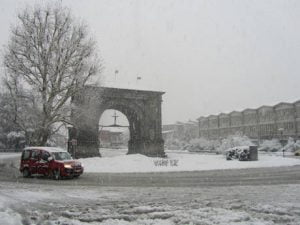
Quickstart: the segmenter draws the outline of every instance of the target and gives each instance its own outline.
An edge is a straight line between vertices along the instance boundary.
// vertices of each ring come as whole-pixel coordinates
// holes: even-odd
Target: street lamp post
[[[285,156],[284,153],[285,153],[285,149],[283,147],[283,134],[284,128],[279,128],[278,130],[280,133],[280,141],[282,148],[283,154],[283,158]]]
[[[76,153],[77,139],[77,133],[76,128],[69,124],[70,125],[67,125],[69,135],[68,140],[68,151],[73,157],[74,158],[76,157]]]

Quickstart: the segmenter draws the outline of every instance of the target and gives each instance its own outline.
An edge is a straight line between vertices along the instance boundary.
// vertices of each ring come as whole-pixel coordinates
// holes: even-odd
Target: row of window
[[[284,109],[286,110],[277,110],[276,112],[270,111],[262,111],[258,113],[259,121],[265,122],[270,121],[274,121],[276,116],[277,120],[290,120],[294,119],[295,113],[294,115],[294,110],[288,109]],[[238,116],[231,116],[233,117],[228,116],[227,118],[219,118],[220,125],[220,127],[222,123],[224,125],[229,124],[230,117],[231,119],[231,123],[234,124],[238,124],[242,122],[242,116],[236,117]],[[208,120],[200,122],[200,125],[205,127],[206,126],[211,125],[211,127],[215,126],[218,124],[217,119],[210,120],[209,124],[208,122],[209,118],[206,119]],[[248,115],[244,115],[244,120],[247,121],[256,121],[256,114],[246,114]],[[300,117],[300,110],[296,113],[297,118]]]
[[[217,125],[208,127],[209,126],[201,126],[201,123],[200,126],[200,130],[205,130],[210,128],[215,129],[224,128],[228,128],[238,126],[246,127],[250,124],[245,123],[244,125],[240,123],[232,123],[230,127],[227,123],[225,127],[224,124],[220,124],[219,128]],[[294,126],[295,128],[295,123],[292,119],[293,122],[288,122],[284,123],[280,122],[269,124],[270,126],[274,126],[281,127],[281,125],[282,123],[284,127],[283,128],[289,129],[293,129]],[[261,123],[255,124],[257,123],[249,123],[252,125],[256,125],[265,126],[265,124]]]
[[[256,127],[252,127],[244,130],[244,131],[241,129],[236,129],[216,130],[212,130],[208,131],[208,130],[200,132],[200,136],[205,137],[209,137],[207,136],[213,137],[222,136],[226,136],[232,134],[236,134],[234,133],[239,132],[243,133],[248,136],[251,137],[266,136],[264,135],[271,136],[279,136],[280,134],[278,130],[279,129],[275,129],[270,126],[263,126],[258,129]],[[293,129],[289,129],[289,130],[286,128],[283,133],[283,135],[288,134],[292,135],[295,134],[295,130]]]

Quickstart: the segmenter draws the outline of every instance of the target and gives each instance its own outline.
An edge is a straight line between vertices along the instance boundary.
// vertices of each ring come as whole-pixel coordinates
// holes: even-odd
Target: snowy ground
[[[300,185],[252,186],[196,188],[140,188],[134,187],[126,188],[91,187],[73,186],[41,185],[10,183],[0,183],[0,224],[6,225],[31,224],[49,225],[60,224],[86,224],[125,225],[129,224],[138,225],[180,225],[185,224],[198,225],[272,225],[276,224],[287,225],[299,225],[300,217]]]
[[[290,182],[299,178],[297,167],[277,167],[279,168],[235,170],[193,172],[145,174],[139,173],[133,177],[129,174],[123,173],[116,178],[134,180],[138,185],[123,187],[104,187],[101,182],[89,184],[91,178],[114,180],[113,174],[102,174],[88,173],[76,180],[69,180],[57,181],[45,179],[24,178],[4,179],[8,174],[0,172],[0,224],[7,225],[31,224],[48,225],[56,225],[60,224],[69,225],[89,224],[94,225],[98,224],[103,225],[187,225],[300,225],[300,184]],[[195,167],[197,162],[205,164],[205,160],[223,156],[190,154],[179,152],[172,153],[168,152],[169,160],[179,159],[177,167],[186,160],[192,162]],[[102,150],[103,160],[127,165],[120,160],[125,157],[124,162],[135,163],[129,160],[131,156],[124,155],[127,151]],[[272,156],[260,156],[260,161],[264,163],[264,167],[269,163],[271,167],[281,165],[291,165],[295,162],[287,158]],[[178,181],[167,186],[142,187],[141,182],[158,179],[157,174],[165,178],[175,177]],[[0,171],[5,168],[14,171],[19,165],[13,164],[7,159],[11,157],[17,157],[21,154],[0,154],[3,163],[9,163],[0,167]],[[219,186],[194,185],[193,181],[181,188],[181,183],[196,179],[205,180],[215,178]],[[236,164],[248,162],[227,161],[223,158],[219,158],[217,163],[211,168],[215,169],[218,163],[226,162]],[[257,184],[259,176],[267,179],[266,185]],[[272,179],[281,179],[285,184],[272,185]],[[229,180],[227,186],[221,185],[220,176]],[[247,176],[247,186],[239,179]],[[287,171],[290,177],[289,179],[283,179]],[[120,166],[111,163],[111,168]],[[165,169],[172,166],[159,166]],[[145,180],[135,176],[144,176]],[[148,164],[140,166],[140,170]],[[278,173],[269,171],[275,169]],[[234,180],[237,174],[238,182]],[[210,168],[207,163],[205,168]],[[150,158],[152,164],[154,159]]]
[[[20,153],[6,153],[0,152],[0,160],[3,159],[10,158],[14,157],[19,156],[22,154]]]
[[[86,172],[124,173],[151,172],[185,171],[198,171],[209,170],[232,169],[252,168],[269,167],[276,167],[287,166],[300,165],[300,161],[299,159],[284,157],[276,155],[259,154],[259,161],[250,161],[248,162],[235,160],[227,161],[223,155],[207,154],[193,154],[186,152],[178,152],[167,151],[168,157],[164,159],[160,158],[153,158],[138,154],[132,155],[125,155],[127,150],[121,149],[101,149],[102,158],[97,157],[81,159],[80,160],[84,164]]]
[[[102,158],[98,157],[79,159],[84,164],[85,172],[98,173],[128,173],[151,172],[164,172],[187,171],[203,171],[212,170],[237,169],[271,167],[276,167],[300,165],[300,157],[293,158],[289,157],[282,157],[282,155],[274,154],[264,154],[266,153],[259,154],[259,161],[239,161],[237,160],[227,161],[223,155],[209,154],[201,154],[178,151],[166,151],[168,158],[153,158],[138,154],[130,155],[126,155],[128,149],[101,149]],[[20,153],[0,153],[0,165],[8,158],[16,157],[20,156]]]

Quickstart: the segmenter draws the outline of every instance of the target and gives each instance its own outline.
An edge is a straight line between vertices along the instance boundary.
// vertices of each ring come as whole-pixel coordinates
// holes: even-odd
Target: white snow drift
[[[79,159],[84,165],[85,172],[122,173],[156,172],[188,171],[220,170],[227,169],[259,168],[266,167],[276,167],[300,165],[300,158],[281,157],[283,156],[278,154],[271,155],[263,154],[259,154],[259,161],[236,161],[238,160],[227,161],[223,155],[207,154],[200,154],[178,151],[167,151],[167,158],[154,158],[145,156],[140,154],[126,155],[127,150],[121,149],[122,150],[108,149],[101,149],[102,157],[98,157]],[[0,156],[0,164],[6,162],[11,158],[20,157],[20,153],[2,153]]]
[[[252,168],[265,167],[272,167],[289,166],[300,165],[300,159],[286,158],[279,156],[259,155],[259,161],[227,161],[223,155],[211,155],[183,153],[168,153],[168,158],[153,158],[138,154],[132,155],[125,155],[110,157],[102,157],[104,158],[97,157],[81,159],[79,160],[84,163],[85,172],[95,172],[118,173],[127,173],[150,172],[186,171],[197,171],[210,170],[231,169]]]

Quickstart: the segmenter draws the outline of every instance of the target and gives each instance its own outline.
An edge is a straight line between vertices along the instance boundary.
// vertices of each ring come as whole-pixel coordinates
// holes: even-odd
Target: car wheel
[[[59,180],[61,178],[60,174],[60,170],[58,169],[56,170],[54,170],[53,173],[53,177],[55,180]]]
[[[25,168],[22,173],[23,173],[23,177],[27,178],[30,177],[31,174],[30,173],[28,168]]]

